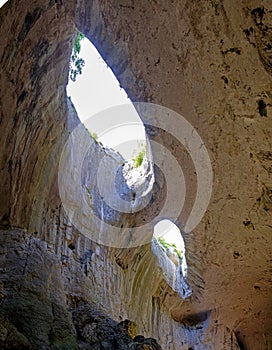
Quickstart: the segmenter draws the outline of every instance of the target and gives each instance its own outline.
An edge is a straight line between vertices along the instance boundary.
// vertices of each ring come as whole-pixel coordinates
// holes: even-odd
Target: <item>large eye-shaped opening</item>
[[[100,142],[105,146],[119,152],[126,161],[133,160],[134,167],[139,167],[142,163],[146,155],[146,143],[145,130],[143,124],[125,90],[121,88],[119,82],[114,74],[95,47],[81,32],[77,32],[75,37],[73,50],[70,61],[69,82],[67,86],[67,94],[71,99],[76,109],[81,122],[86,126],[93,138]],[[112,114],[107,111],[110,107],[127,104],[125,117],[116,115],[113,110]]]
[[[101,244],[117,247],[125,247],[142,245],[150,242],[152,235],[152,224],[147,236],[145,230],[140,228],[145,224],[145,220],[148,216],[145,209],[154,198],[152,190],[155,179],[152,163],[150,157],[150,148],[146,138],[144,125],[135,108],[125,91],[121,89],[118,81],[97,50],[82,33],[76,32],[74,40],[74,44],[70,60],[69,81],[67,88],[67,102],[71,125],[69,136],[64,146],[59,164],[59,190],[65,212],[75,227],[84,235]],[[150,210],[154,210],[155,204]],[[82,123],[77,118],[77,114]]]

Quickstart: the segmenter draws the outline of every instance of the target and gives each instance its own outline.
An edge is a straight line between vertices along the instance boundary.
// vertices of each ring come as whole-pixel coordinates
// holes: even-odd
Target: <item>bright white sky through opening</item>
[[[5,3],[9,0],[0,0],[0,9]]]
[[[82,75],[77,76],[76,82],[69,81],[67,88],[67,93],[71,98],[76,108],[79,118],[83,122],[92,117],[91,122],[87,122],[90,132],[98,134],[98,140],[105,145],[118,151],[127,160],[136,156],[142,149],[145,144],[145,133],[143,125],[133,105],[124,90],[120,88],[119,83],[111,70],[106,64],[93,44],[85,37],[81,42],[81,50],[79,56],[84,59],[85,65],[82,71]],[[128,124],[114,125],[115,120],[112,120],[111,128],[101,133],[102,119],[99,113],[111,107],[126,104],[129,112]],[[110,116],[110,112],[106,113]]]

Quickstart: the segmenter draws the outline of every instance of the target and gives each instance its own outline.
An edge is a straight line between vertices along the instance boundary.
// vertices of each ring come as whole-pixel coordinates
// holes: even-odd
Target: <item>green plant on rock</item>
[[[146,152],[145,148],[143,149],[139,152],[135,158],[133,158],[134,164],[134,165],[136,168],[140,166],[141,166],[142,163],[145,156]]]
[[[70,73],[69,75],[71,80],[74,82],[76,81],[76,77],[81,74],[82,74],[82,70],[85,64],[85,63],[84,59],[80,58],[79,56],[81,49],[81,41],[86,37],[80,32],[78,32],[74,42],[73,52],[72,53],[70,61]]]
[[[97,134],[93,132],[88,129],[88,131],[92,138],[96,141],[98,141],[98,135]]]
[[[175,243],[170,243],[166,242],[164,238],[163,237],[159,237],[157,240],[160,245],[164,250],[166,253],[168,249],[173,248],[174,251],[177,255],[180,260],[182,257],[182,251],[178,249]]]

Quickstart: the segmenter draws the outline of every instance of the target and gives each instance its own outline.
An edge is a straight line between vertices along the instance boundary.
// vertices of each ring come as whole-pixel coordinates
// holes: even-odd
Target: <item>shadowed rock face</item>
[[[272,341],[271,328],[271,296],[272,130],[271,60],[272,16],[271,1],[252,0],[234,1],[137,1],[42,1],[10,0],[0,11],[0,75],[0,170],[1,282],[0,286],[1,306],[0,346],[7,349],[110,349],[115,348],[148,349],[174,349],[270,349]],[[199,132],[209,152],[214,172],[213,195],[206,214],[196,229],[184,237],[188,270],[187,282],[193,292],[185,301],[168,285],[149,244],[132,249],[114,249],[97,244],[74,228],[64,212],[58,190],[58,164],[65,141],[79,122],[75,110],[66,96],[69,61],[77,28],[83,32],[97,47],[132,99],[160,104],[172,109],[185,117]],[[159,131],[152,136],[171,150],[187,175],[192,163],[169,134]],[[186,182],[188,209],[194,201],[196,180],[189,175]],[[131,219],[124,215],[115,220],[122,225],[132,225],[137,216]],[[137,326],[137,332],[130,332],[128,324]],[[178,221],[181,226],[184,219],[184,211]],[[94,172],[97,159],[93,156]],[[97,154],[104,151],[97,146]]]

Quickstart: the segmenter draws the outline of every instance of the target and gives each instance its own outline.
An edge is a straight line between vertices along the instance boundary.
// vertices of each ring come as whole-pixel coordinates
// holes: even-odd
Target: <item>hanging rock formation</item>
[[[0,183],[1,271],[0,294],[1,300],[0,347],[4,349],[158,349],[172,350],[239,349],[269,350],[272,346],[271,272],[272,202],[272,48],[272,8],[270,0],[152,1],[112,1],[62,0],[42,1],[10,0],[0,9],[0,76]],[[145,101],[168,107],[186,118],[200,134],[209,153],[213,170],[213,193],[208,209],[200,223],[193,231],[184,235],[188,268],[187,285],[192,292],[184,297],[169,285],[150,243],[128,249],[111,248],[97,243],[74,227],[64,211],[59,193],[58,174],[60,156],[67,138],[80,122],[66,92],[70,57],[77,29],[84,33],[97,47],[133,101]],[[161,130],[153,138],[166,146],[184,167],[184,174],[191,165],[181,146]],[[112,217],[114,224],[131,227],[137,218],[120,214]],[[98,143],[91,162],[95,174],[98,156],[105,153]],[[194,200],[196,183],[188,176],[189,202]],[[164,193],[163,185],[156,198],[159,203]],[[182,226],[183,216],[176,221]]]

